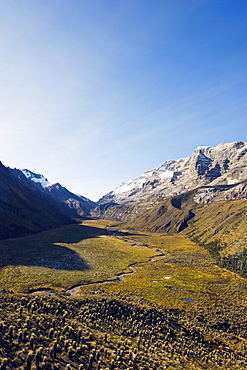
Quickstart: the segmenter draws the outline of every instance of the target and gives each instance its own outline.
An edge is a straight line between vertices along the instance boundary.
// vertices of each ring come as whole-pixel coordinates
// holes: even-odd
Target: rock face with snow
[[[124,182],[112,191],[101,198],[98,203],[101,205],[108,203],[113,203],[122,204],[128,202],[149,202],[150,197],[152,197],[152,205],[155,197],[163,199],[169,198],[205,185],[209,186],[230,185],[236,184],[247,179],[247,143],[238,141],[236,142],[220,144],[215,147],[205,146],[195,149],[191,157],[175,160],[169,160],[159,167],[146,172],[136,179]]]
[[[29,169],[21,169],[22,173],[29,179],[38,185],[39,185],[43,188],[44,188],[50,184],[47,178],[46,178],[42,175],[34,173],[33,172],[28,170]]]
[[[59,183],[51,184],[49,182],[43,175],[37,174],[27,169],[20,170],[16,169],[9,169],[18,179],[22,184],[30,188],[35,191],[39,196],[48,201],[55,207],[60,211],[70,217],[75,218],[80,218],[89,215],[91,209],[95,208],[96,203],[87,198],[80,195],[76,195],[68,190]]]
[[[146,172],[137,179],[123,183],[113,191],[102,198],[98,207],[94,212],[96,216],[121,222],[124,228],[137,230],[166,233],[170,234],[181,233],[204,246],[222,264],[236,272],[247,275],[247,262],[245,257],[247,248],[247,143],[241,142],[221,143],[215,147],[199,147],[193,152],[191,157],[174,161],[166,161],[161,167]]]

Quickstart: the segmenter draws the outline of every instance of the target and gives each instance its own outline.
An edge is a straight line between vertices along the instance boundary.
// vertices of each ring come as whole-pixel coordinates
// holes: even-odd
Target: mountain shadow
[[[101,235],[107,235],[107,231],[103,229],[81,225],[67,225],[62,227],[37,234],[31,235],[25,237],[5,240],[0,241],[0,268],[11,265],[16,266],[37,266],[54,269],[69,270],[77,270],[81,271],[90,268],[88,262],[75,251],[64,244],[70,244],[77,243],[84,239],[99,237]]]
[[[25,184],[20,182],[13,174],[13,173],[0,162],[0,239],[13,238],[24,236],[61,226],[74,223],[72,219],[51,204],[48,200],[41,197],[35,189],[28,188]]]
[[[9,168],[10,172],[14,175],[18,182],[26,187],[33,192],[42,199],[46,201],[56,209],[69,217],[74,218],[84,219],[84,217],[90,215],[90,210],[96,207],[97,204],[89,199],[80,195],[77,195],[71,192],[60,184],[57,183],[43,187],[41,184],[40,180],[43,176],[32,172],[28,170],[23,170],[13,169]],[[23,171],[27,174],[28,175],[24,175]]]

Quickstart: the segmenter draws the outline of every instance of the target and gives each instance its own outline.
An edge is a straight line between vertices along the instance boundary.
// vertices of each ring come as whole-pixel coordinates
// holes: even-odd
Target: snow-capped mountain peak
[[[247,173],[247,143],[238,141],[230,143],[221,143],[215,147],[207,146],[200,146],[195,149],[190,157],[173,160],[167,160],[159,167],[145,172],[139,177],[133,180],[125,181],[112,191],[104,196],[99,200],[99,204],[113,202],[119,204],[130,201],[138,201],[147,202],[152,195],[164,198],[171,197],[196,188],[200,186],[217,185],[232,185],[246,179]]]
[[[116,195],[128,192],[135,189],[141,189],[145,183],[146,184],[149,179],[154,178],[158,180],[168,179],[172,179],[174,176],[174,172],[178,171],[182,168],[186,168],[189,164],[190,157],[186,158],[182,158],[178,160],[168,160],[163,163],[160,167],[149,170],[145,172],[139,177],[133,180],[124,181],[117,187],[112,191],[112,195]]]
[[[124,193],[130,191],[135,188],[142,188],[143,184],[147,181],[147,179],[153,175],[154,170],[153,169],[145,172],[139,177],[134,180],[123,181],[120,185],[113,190],[114,195],[115,194],[119,194]]]
[[[47,178],[46,179],[43,175],[34,173],[31,171],[27,169],[21,169],[22,173],[29,179],[36,183],[38,183],[44,188],[50,185],[50,183]]]

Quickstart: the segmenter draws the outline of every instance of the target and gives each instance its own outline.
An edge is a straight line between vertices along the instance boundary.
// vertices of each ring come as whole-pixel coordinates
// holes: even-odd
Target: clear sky
[[[52,182],[58,181],[70,190],[95,200],[117,186],[124,180],[136,178],[144,171],[159,166],[166,160],[190,156],[197,146],[206,145],[215,146],[221,142],[246,141],[247,53],[247,0],[0,0],[0,159],[5,166],[28,169],[46,176]]]

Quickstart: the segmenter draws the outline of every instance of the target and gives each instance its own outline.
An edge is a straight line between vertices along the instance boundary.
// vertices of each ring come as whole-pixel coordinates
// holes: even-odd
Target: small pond
[[[192,303],[196,301],[197,300],[190,298],[185,298],[180,300],[185,301],[187,301],[185,302]]]

